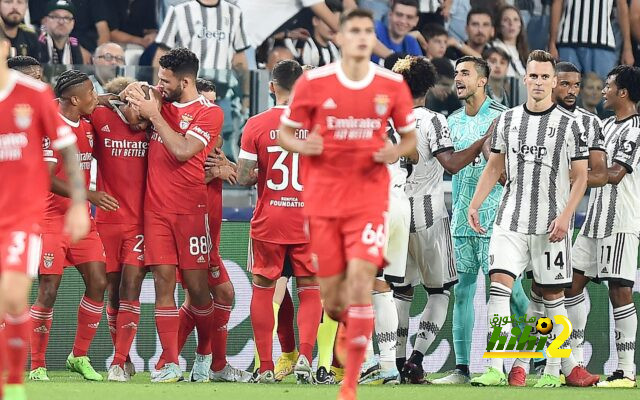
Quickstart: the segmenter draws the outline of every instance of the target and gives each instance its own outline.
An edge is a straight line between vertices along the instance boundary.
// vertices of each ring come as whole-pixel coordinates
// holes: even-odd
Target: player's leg
[[[188,338],[195,328],[195,317],[192,309],[188,287],[187,289],[185,285],[183,288],[185,297],[183,302],[179,310],[178,346],[178,352],[181,353]],[[177,282],[181,283],[182,278],[179,278],[180,274],[178,270]]]
[[[338,325],[338,322],[330,318],[325,311],[323,307],[323,312],[322,319],[318,328],[317,337],[317,345],[318,365],[316,373],[316,382],[319,384],[330,384],[335,383],[335,381],[330,373],[333,357],[333,352]]]
[[[109,331],[114,347],[116,343],[117,319],[120,301],[119,288],[121,280],[121,272],[108,272],[106,277],[107,279],[107,300],[106,313]]]
[[[275,320],[275,330],[277,333],[282,352],[275,365],[274,373],[277,381],[284,379],[287,375],[292,374],[299,355],[296,347],[294,327],[294,307],[291,295],[287,286],[289,279],[293,274],[290,257],[285,257],[282,275],[277,281],[273,301],[273,305]]]
[[[116,343],[116,325],[119,306],[119,290],[121,279],[122,240],[126,234],[125,226],[118,224],[108,224],[96,223],[96,228],[99,234],[104,248],[107,278],[107,300],[106,312],[109,331],[114,347]]]

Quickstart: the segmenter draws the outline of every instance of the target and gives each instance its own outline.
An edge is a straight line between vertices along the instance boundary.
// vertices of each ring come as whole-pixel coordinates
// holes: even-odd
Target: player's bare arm
[[[257,167],[257,161],[239,158],[237,168],[238,166],[238,170],[237,181],[239,185],[248,186],[252,186],[256,184],[258,179],[256,167]]]
[[[604,186],[606,184],[612,182],[608,182],[608,173],[606,157],[606,152],[597,150],[593,150],[589,152],[589,158],[588,162],[589,166],[588,175],[587,187],[591,188]]]
[[[84,177],[77,159],[77,148],[74,144],[62,148],[59,150],[68,180],[68,197],[72,199],[72,204],[67,213],[65,219],[65,229],[70,236],[74,243],[84,237],[89,231],[90,225],[85,203],[87,194],[86,193]]]
[[[486,228],[480,225],[478,210],[495,185],[499,180],[505,168],[505,153],[494,153],[492,152],[480,178],[468,210],[468,220],[469,224],[474,231],[482,234],[486,233]]]
[[[479,139],[466,149],[459,151],[454,151],[451,149],[440,152],[436,154],[436,157],[442,166],[451,174],[455,174],[469,164],[474,161],[477,156],[482,152],[482,148],[487,138],[486,136]]]
[[[323,141],[322,137],[319,133],[320,129],[319,126],[315,126],[314,128],[308,136],[306,140],[300,140],[295,137],[295,128],[289,126],[282,123],[279,128],[279,132],[277,142],[282,148],[288,151],[298,153],[302,155],[313,156],[322,154],[323,149]],[[415,146],[415,136],[414,138],[414,148]]]
[[[414,129],[401,135],[401,139],[398,145],[394,145],[390,142],[387,142],[384,147],[375,153],[374,154],[374,161],[382,163],[388,163],[388,164],[396,162],[401,157],[406,156],[413,157],[417,153],[416,148],[417,141],[416,136],[416,130]]]
[[[614,185],[616,185],[620,183],[624,177],[628,172],[626,168],[622,165],[618,163],[614,162],[614,163],[610,168],[606,169],[607,183]]]
[[[563,240],[566,236],[570,226],[571,219],[584,194],[587,187],[588,171],[587,173],[588,164],[588,160],[575,160],[571,162],[571,167],[573,178],[568,204],[558,217],[552,221],[548,229],[550,233],[549,242],[558,242]]]

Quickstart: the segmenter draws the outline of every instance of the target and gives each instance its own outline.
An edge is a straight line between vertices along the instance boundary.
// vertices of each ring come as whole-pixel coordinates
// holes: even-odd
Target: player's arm
[[[468,210],[468,221],[471,227],[475,232],[484,234],[486,233],[486,229],[480,225],[478,210],[491,191],[499,180],[505,168],[505,153],[496,152],[492,152],[479,180]]]
[[[588,173],[588,159],[580,159],[571,161],[572,177],[573,181],[571,185],[569,200],[565,208],[551,223],[548,229],[550,233],[549,238],[549,242],[558,242],[564,239],[567,235],[570,226],[570,222],[577,208],[585,193],[587,187]]]
[[[76,242],[85,236],[89,231],[90,225],[85,203],[87,194],[86,194],[84,178],[77,157],[77,149],[74,143],[70,145],[60,148],[59,150],[69,183],[69,193],[72,203],[65,216],[65,230],[70,236],[72,242]]]
[[[221,149],[222,144],[222,140],[219,136],[216,146],[211,151],[205,161],[205,183],[208,184],[214,179],[218,178],[228,182],[229,184],[234,185],[237,183],[237,165],[227,159],[224,153]]]
[[[608,173],[606,157],[606,152],[598,149],[599,150],[590,150],[589,154],[588,165],[589,166],[587,182],[587,187],[591,188],[603,186],[608,183]]]
[[[452,175],[457,173],[474,160],[481,152],[487,137],[483,137],[464,150],[456,151],[450,148],[444,150],[436,153],[435,156],[443,167]]]
[[[257,174],[257,160],[252,160],[245,158],[239,157],[237,167],[238,168],[237,175],[237,181],[239,185],[248,186],[252,186],[256,184],[258,179]]]
[[[117,211],[119,204],[116,199],[105,192],[101,191],[84,190],[84,177],[81,175],[81,183],[83,186],[83,197],[82,202],[87,200],[97,207],[98,207],[105,211]],[[74,199],[74,184],[67,170],[68,181],[65,181],[55,176],[51,175],[51,192],[52,192],[63,197]],[[55,163],[47,162],[51,173],[55,168]],[[81,169],[79,174],[83,175]],[[61,150],[61,155],[64,155]]]
[[[608,183],[615,185],[619,184],[626,175],[633,173],[640,163],[640,151],[637,146],[637,145],[640,140],[640,130],[636,129],[630,129],[625,136],[620,138],[618,144],[616,153],[612,155],[613,164],[607,171]]]

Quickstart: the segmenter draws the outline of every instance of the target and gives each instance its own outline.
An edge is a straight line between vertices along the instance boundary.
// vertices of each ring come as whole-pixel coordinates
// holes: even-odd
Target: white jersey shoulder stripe
[[[402,75],[396,73],[376,65],[375,68],[375,74],[378,76],[386,78],[397,82],[401,82],[403,79]]]

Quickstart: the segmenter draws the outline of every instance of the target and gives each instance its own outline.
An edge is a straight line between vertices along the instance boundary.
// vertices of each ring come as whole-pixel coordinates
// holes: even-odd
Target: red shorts
[[[57,232],[53,233],[49,232],[45,232],[42,236],[42,261],[40,264],[39,273],[45,275],[62,275],[66,266],[74,266],[90,262],[106,262],[105,251],[100,237],[97,231],[95,223],[91,219],[91,229],[85,238],[76,243],[72,244],[68,235]]]
[[[161,265],[176,265],[180,269],[207,269],[209,265],[209,259],[210,241],[207,214],[160,214],[152,212],[145,212],[144,221],[144,229],[145,245],[144,254],[146,266]]]
[[[384,249],[387,233],[386,211],[376,213],[370,211],[343,217],[323,217],[313,216],[309,218],[309,224],[313,262],[317,264],[317,277],[328,277],[343,273],[346,269],[348,262],[353,259],[361,259],[372,263],[379,268],[383,268],[387,265],[384,256]]]
[[[121,272],[123,264],[139,267],[144,267],[144,243],[143,226],[126,224],[97,223],[96,225],[104,246],[106,257],[106,273]]]
[[[0,235],[0,274],[4,271],[13,271],[23,273],[32,278],[37,276],[38,268],[42,247],[42,243],[39,226],[35,224],[27,229],[19,228],[13,229]]]
[[[288,257],[293,271],[293,276],[298,277],[315,276],[316,274],[311,262],[311,248],[308,243],[302,244],[280,244],[267,242],[251,238],[250,243],[249,254],[247,268],[252,274],[262,276],[273,281],[281,277],[286,256]]]

